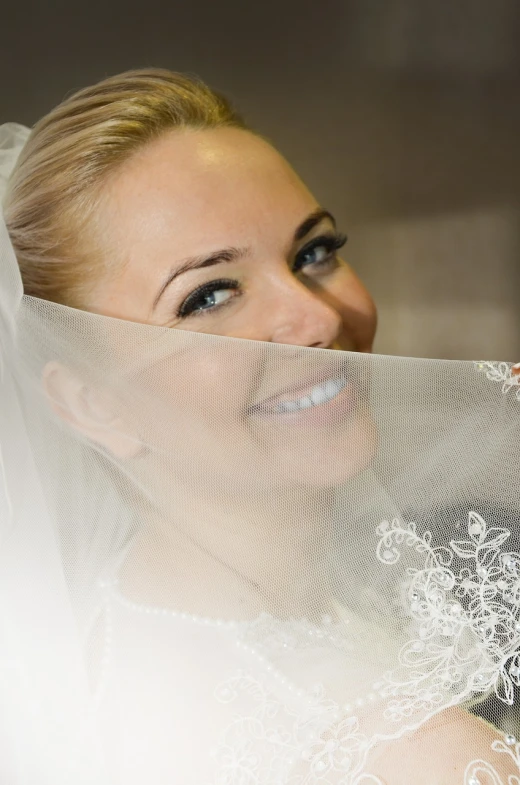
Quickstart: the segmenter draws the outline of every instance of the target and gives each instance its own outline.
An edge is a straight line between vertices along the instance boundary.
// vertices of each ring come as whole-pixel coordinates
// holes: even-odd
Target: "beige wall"
[[[376,351],[401,355],[469,359],[500,359],[520,361],[520,222],[517,213],[504,209],[482,209],[444,215],[366,224],[352,229],[349,247],[349,258],[370,288],[379,306],[380,322]]]

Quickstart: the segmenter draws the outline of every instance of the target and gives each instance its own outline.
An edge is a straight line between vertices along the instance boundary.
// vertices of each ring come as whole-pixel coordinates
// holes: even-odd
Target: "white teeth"
[[[303,397],[292,401],[283,401],[277,405],[276,410],[281,413],[288,412],[294,412],[303,409],[305,409],[325,403],[331,400],[346,386],[347,382],[345,378],[338,378],[334,379],[330,379],[320,385],[313,387],[309,395]]]
[[[318,405],[328,400],[330,396],[327,393],[327,388],[325,383],[323,386],[317,386],[312,389],[310,396],[311,400],[314,405]]]
[[[346,381],[345,379],[338,379],[334,380],[328,380],[325,384],[325,391],[329,399],[335,396],[340,390],[344,388]]]

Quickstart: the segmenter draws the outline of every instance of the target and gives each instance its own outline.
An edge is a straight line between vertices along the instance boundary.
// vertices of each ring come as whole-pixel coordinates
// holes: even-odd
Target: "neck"
[[[330,594],[324,560],[328,549],[334,492],[329,490],[304,494],[301,489],[292,493],[269,492],[262,495],[212,496],[211,500],[201,495],[189,499],[189,504],[176,505],[175,519],[156,514],[149,520],[136,539],[122,572],[125,591],[146,602],[172,605],[200,615],[255,616],[262,610],[284,616],[306,615],[330,612]]]

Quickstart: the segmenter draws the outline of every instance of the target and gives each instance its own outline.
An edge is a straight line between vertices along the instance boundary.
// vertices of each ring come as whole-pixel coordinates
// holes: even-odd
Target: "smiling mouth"
[[[301,391],[299,396],[296,390],[290,399],[287,393],[272,397],[250,408],[248,414],[280,415],[297,413],[306,410],[324,406],[336,398],[349,383],[343,375],[327,379],[320,383]]]

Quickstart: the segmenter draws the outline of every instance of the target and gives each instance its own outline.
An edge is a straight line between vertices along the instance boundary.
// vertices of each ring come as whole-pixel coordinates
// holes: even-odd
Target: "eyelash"
[[[297,273],[306,267],[324,268],[332,262],[336,262],[336,252],[346,244],[348,237],[343,234],[327,234],[313,239],[302,248],[297,254],[293,271]],[[234,298],[240,295],[235,295],[222,303],[206,308],[196,308],[195,305],[206,297],[218,291],[234,289],[239,288],[239,282],[231,279],[217,279],[202,285],[193,291],[183,302],[177,311],[176,318],[186,318],[192,315],[200,316],[209,312],[213,313],[231,303]],[[326,258],[317,262],[301,263],[305,256],[321,246],[328,252]]]
[[[298,272],[305,267],[311,265],[319,267],[328,264],[331,260],[335,258],[335,253],[346,244],[348,237],[343,234],[327,234],[313,239],[306,244],[297,254],[293,271]],[[324,247],[327,252],[326,258],[320,262],[304,264],[299,264],[298,260],[320,247]]]

